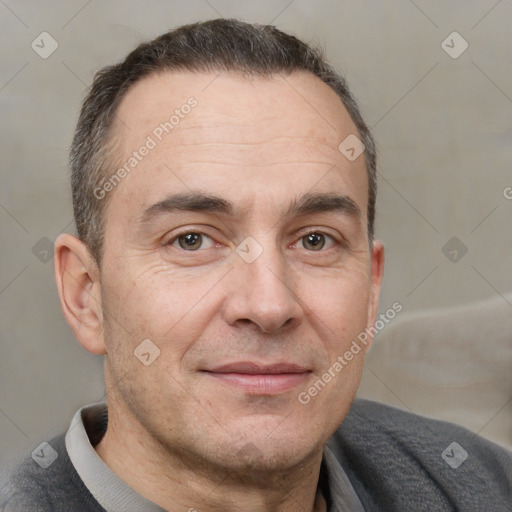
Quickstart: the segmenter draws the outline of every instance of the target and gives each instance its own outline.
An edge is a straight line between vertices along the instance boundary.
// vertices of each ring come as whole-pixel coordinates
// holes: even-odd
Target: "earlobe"
[[[101,289],[99,269],[85,244],[78,238],[70,234],[65,233],[58,236],[55,245],[54,269],[56,282],[62,309],[65,317],[81,345],[90,352],[97,355],[106,354],[103,333],[103,321],[101,301]]]

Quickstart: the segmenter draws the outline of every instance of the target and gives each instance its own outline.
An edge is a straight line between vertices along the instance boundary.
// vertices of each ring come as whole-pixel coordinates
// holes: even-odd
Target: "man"
[[[73,202],[79,238],[65,233],[55,241],[56,278],[63,311],[79,342],[92,354],[105,354],[106,402],[78,410],[66,435],[42,445],[8,479],[2,493],[4,510],[143,511],[387,511],[510,510],[512,499],[512,455],[461,428],[355,398],[371,336],[367,336],[376,319],[384,258],[383,245],[373,239],[376,185],[376,158],[373,140],[343,79],[304,43],[269,26],[256,26],[232,20],[216,20],[179,28],[135,49],[122,63],[99,71],[82,109],[71,151]],[[448,461],[441,454],[453,442]]]

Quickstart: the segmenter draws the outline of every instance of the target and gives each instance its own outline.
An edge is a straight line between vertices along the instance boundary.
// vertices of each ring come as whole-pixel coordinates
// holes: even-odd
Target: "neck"
[[[227,512],[242,510],[249,512],[294,512],[300,510],[315,512],[325,512],[325,501],[317,490],[322,454],[321,450],[294,467],[272,471],[259,471],[248,469],[242,473],[215,465],[197,456],[164,448],[129,414],[118,415],[115,407],[109,407],[109,420],[107,430],[103,438],[95,448],[98,454],[114,473],[138,493],[166,510],[198,511],[202,510]]]

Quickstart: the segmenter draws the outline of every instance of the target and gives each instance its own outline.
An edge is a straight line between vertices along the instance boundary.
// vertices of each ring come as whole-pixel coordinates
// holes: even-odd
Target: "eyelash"
[[[171,239],[167,243],[166,245],[171,246],[178,242],[178,239],[183,236],[190,234],[197,234],[208,238],[213,241],[213,245],[219,244],[213,238],[206,233],[199,230],[189,230],[177,234]],[[343,245],[345,242],[337,240],[333,235],[321,230],[311,230],[301,235],[298,239],[293,245],[299,242],[308,236],[312,234],[318,234],[324,236],[334,244]],[[187,251],[187,250],[180,247],[175,247],[175,248],[184,252],[191,252],[189,253],[199,252],[201,249]],[[333,247],[331,246],[326,249],[322,248],[317,251],[311,250],[307,252],[325,252]]]

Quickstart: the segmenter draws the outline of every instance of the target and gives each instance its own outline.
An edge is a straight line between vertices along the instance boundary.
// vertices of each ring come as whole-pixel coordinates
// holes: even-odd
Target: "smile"
[[[281,363],[270,365],[258,365],[248,362],[240,362],[226,365],[203,371],[209,376],[224,384],[240,388],[246,392],[253,394],[274,394],[290,390],[302,384],[309,378],[311,371],[304,366],[295,364]]]

